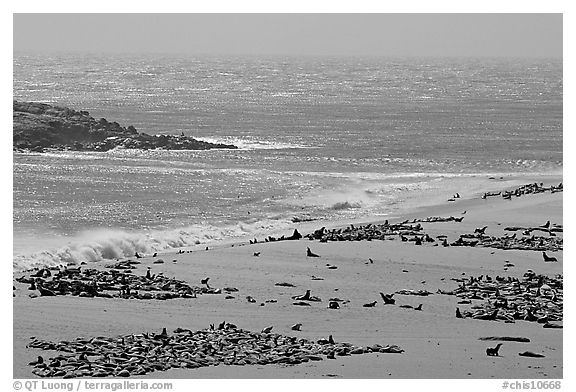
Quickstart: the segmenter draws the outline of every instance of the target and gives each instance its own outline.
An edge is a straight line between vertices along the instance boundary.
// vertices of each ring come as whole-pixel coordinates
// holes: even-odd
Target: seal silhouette
[[[308,246],[307,248],[307,257],[320,257],[320,256],[312,252]]]
[[[496,347],[492,348],[487,348],[486,351],[487,356],[499,356],[499,350],[502,345],[502,343],[498,343]]]

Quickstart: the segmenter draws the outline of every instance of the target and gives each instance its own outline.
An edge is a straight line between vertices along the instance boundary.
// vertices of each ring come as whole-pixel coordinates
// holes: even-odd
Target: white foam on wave
[[[218,143],[231,144],[237,146],[241,150],[267,150],[290,149],[308,148],[309,146],[302,144],[267,140],[254,138],[255,137],[235,137],[231,136],[211,137],[194,137],[195,139],[211,143]]]
[[[271,219],[257,220],[221,226],[196,224],[176,229],[160,230],[152,230],[145,232],[133,232],[110,229],[101,229],[85,231],[68,240],[67,245],[60,244],[49,249],[29,253],[23,252],[14,256],[13,266],[16,271],[35,267],[64,265],[69,263],[94,262],[134,256],[136,252],[146,254],[196,246],[226,240],[267,236],[281,231],[286,232],[294,224],[288,219],[281,219]]]
[[[306,173],[311,175],[313,185],[310,190],[302,195],[287,198],[282,201],[289,205],[325,210],[328,215],[364,216],[388,214],[394,212],[407,211],[416,208],[444,203],[458,192],[464,197],[474,197],[487,190],[496,190],[521,184],[524,182],[509,175],[495,183],[486,173],[471,174],[453,173],[394,173],[390,174],[380,173]]]

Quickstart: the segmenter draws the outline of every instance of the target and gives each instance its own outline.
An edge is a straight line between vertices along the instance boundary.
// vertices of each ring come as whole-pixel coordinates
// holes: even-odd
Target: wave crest
[[[246,237],[269,235],[289,228],[293,224],[288,218],[280,220],[268,219],[263,221],[241,222],[231,225],[219,227],[211,225],[193,225],[179,229],[167,230],[159,230],[141,233],[118,230],[93,230],[84,232],[65,245],[60,244],[54,245],[52,249],[31,253],[26,253],[15,255],[13,261],[14,270],[19,270],[37,267],[77,264],[83,262],[95,262],[103,260],[113,260],[126,257],[132,257],[136,252],[146,254],[180,248],[185,248],[216,241]]]

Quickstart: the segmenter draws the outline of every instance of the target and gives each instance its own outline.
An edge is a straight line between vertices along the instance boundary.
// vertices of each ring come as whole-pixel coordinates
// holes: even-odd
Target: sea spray
[[[104,260],[113,260],[121,258],[134,256],[136,252],[146,254],[191,247],[198,245],[232,239],[263,237],[274,233],[287,232],[289,228],[293,227],[293,222],[288,219],[278,220],[268,219],[259,221],[239,222],[233,225],[219,227],[212,225],[193,225],[181,228],[165,230],[152,230],[144,232],[133,232],[118,230],[109,230],[101,229],[85,231],[70,239],[66,245],[56,245],[51,249],[28,253],[22,252],[14,256],[13,265],[16,270],[36,267],[75,264],[82,262],[94,262]]]

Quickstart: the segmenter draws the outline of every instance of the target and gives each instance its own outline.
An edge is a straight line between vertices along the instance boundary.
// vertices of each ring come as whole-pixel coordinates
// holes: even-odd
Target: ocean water
[[[135,251],[146,253],[212,245],[225,241],[292,233],[294,217],[319,220],[310,224],[315,227],[323,220],[350,220],[391,217],[413,207],[442,202],[457,192],[468,197],[495,186],[490,176],[505,177],[497,186],[516,185],[515,175],[543,176],[562,173],[562,105],[563,81],[561,60],[547,59],[337,58],[257,57],[197,57],[148,55],[60,54],[56,55],[15,53],[13,65],[13,99],[51,103],[88,111],[97,119],[102,117],[150,134],[184,134],[205,140],[237,144],[239,150],[182,151],[141,151],[116,149],[105,153],[85,152],[13,153],[13,223],[14,235],[13,264],[15,268],[107,259],[133,255]]]

